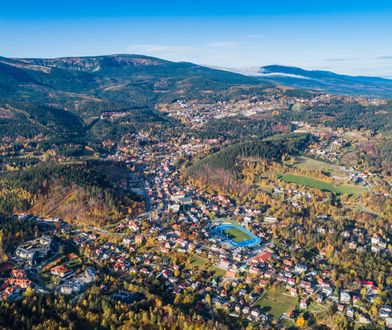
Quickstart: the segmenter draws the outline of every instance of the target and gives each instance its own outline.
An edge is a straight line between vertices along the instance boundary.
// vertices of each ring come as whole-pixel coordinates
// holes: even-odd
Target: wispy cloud
[[[132,45],[127,47],[127,51],[132,53],[153,54],[157,55],[159,54],[186,55],[193,52],[196,48],[192,46],[186,45],[173,45],[151,44],[140,44],[138,45]]]
[[[163,53],[188,54],[189,52],[193,52],[203,50],[203,51],[212,50],[220,51],[221,50],[238,50],[241,46],[238,42],[232,41],[221,41],[219,42],[214,42],[203,44],[198,47],[191,45],[176,45],[154,44],[143,44],[131,45],[127,47],[127,51],[131,52],[154,53],[160,54]]]
[[[331,62],[341,62],[354,61],[358,59],[353,58],[327,58],[323,60],[326,60],[324,61]]]
[[[376,59],[381,60],[392,60],[392,55],[390,56],[380,56],[376,57]]]
[[[253,39],[261,39],[265,38],[265,36],[261,34],[247,34],[249,35],[245,35],[244,38]]]
[[[211,60],[212,61],[223,59],[228,56],[234,56],[242,50],[244,46],[235,41],[218,41],[202,44],[197,46],[195,45],[189,45],[185,44],[181,45],[153,44],[137,44],[126,47],[126,52],[155,56],[165,58],[170,60],[179,61],[187,60],[199,63],[202,61],[206,63]]]
[[[204,45],[207,48],[218,48],[222,49],[222,48],[226,49],[228,48],[232,49],[235,48],[239,48],[240,46],[241,45],[237,42],[233,41],[222,41],[220,42],[216,42],[208,43]]]
[[[392,55],[378,56],[348,57],[343,56],[349,54],[336,54],[331,53],[329,57],[325,54],[318,56],[318,60],[309,61],[309,63],[304,63],[303,58],[313,58],[315,53],[305,48],[298,50],[295,49],[291,51],[291,57],[292,61],[287,61],[285,55],[281,55],[273,47],[269,47],[268,40],[262,41],[255,39],[245,39],[244,34],[240,40],[230,39],[212,40],[196,43],[190,40],[179,44],[171,43],[148,43],[132,44],[123,49],[129,53],[149,55],[177,62],[186,61],[209,66],[237,68],[247,68],[251,66],[256,67],[273,63],[280,62],[287,65],[292,65],[302,67],[309,69],[319,69],[348,74],[380,76],[391,76],[391,69]]]

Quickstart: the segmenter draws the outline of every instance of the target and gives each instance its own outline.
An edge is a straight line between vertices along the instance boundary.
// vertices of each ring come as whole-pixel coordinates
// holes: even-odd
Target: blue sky
[[[273,64],[295,65],[310,69],[332,70],[341,73],[392,77],[392,1],[374,0],[339,0],[319,1],[283,0],[275,2],[259,0],[193,1],[152,1],[125,1],[121,0],[105,1],[95,0],[43,1],[22,0],[2,2],[0,12],[0,55],[11,57],[49,57],[133,53],[150,55],[176,61],[189,61],[205,65],[229,67],[246,67]]]

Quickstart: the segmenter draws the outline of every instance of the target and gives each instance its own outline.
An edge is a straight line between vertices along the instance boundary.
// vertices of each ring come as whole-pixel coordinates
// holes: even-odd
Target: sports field
[[[292,174],[283,174],[279,178],[287,182],[301,185],[326,191],[333,192],[339,194],[357,195],[367,191],[364,187],[356,185],[337,185],[318,179],[312,177]]]
[[[224,239],[226,239],[231,245],[243,247],[247,246],[249,247],[258,245],[261,241],[259,237],[253,234],[238,224],[227,223],[225,224],[221,224],[217,226],[212,228],[212,233],[219,235]]]
[[[231,239],[235,242],[241,242],[247,240],[252,239],[252,236],[251,236],[247,233],[246,232],[234,227],[235,228],[231,228],[225,229],[222,231]]]

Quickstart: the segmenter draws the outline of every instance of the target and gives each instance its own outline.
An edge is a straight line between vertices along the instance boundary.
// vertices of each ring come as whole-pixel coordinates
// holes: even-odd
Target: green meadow
[[[339,194],[357,195],[367,191],[364,187],[356,185],[350,185],[346,184],[338,185],[308,176],[298,175],[287,173],[289,174],[284,174],[280,176],[280,179],[290,183],[293,183],[309,187],[318,189],[323,191],[327,191]]]

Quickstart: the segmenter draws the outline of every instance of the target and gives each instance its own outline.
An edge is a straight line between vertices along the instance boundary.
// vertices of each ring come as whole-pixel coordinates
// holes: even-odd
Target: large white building
[[[16,251],[16,256],[17,256],[22,259],[29,260],[31,263],[35,257],[44,257],[51,251],[52,245],[52,240],[50,237],[46,236],[40,236],[42,237],[27,242],[19,246]]]

